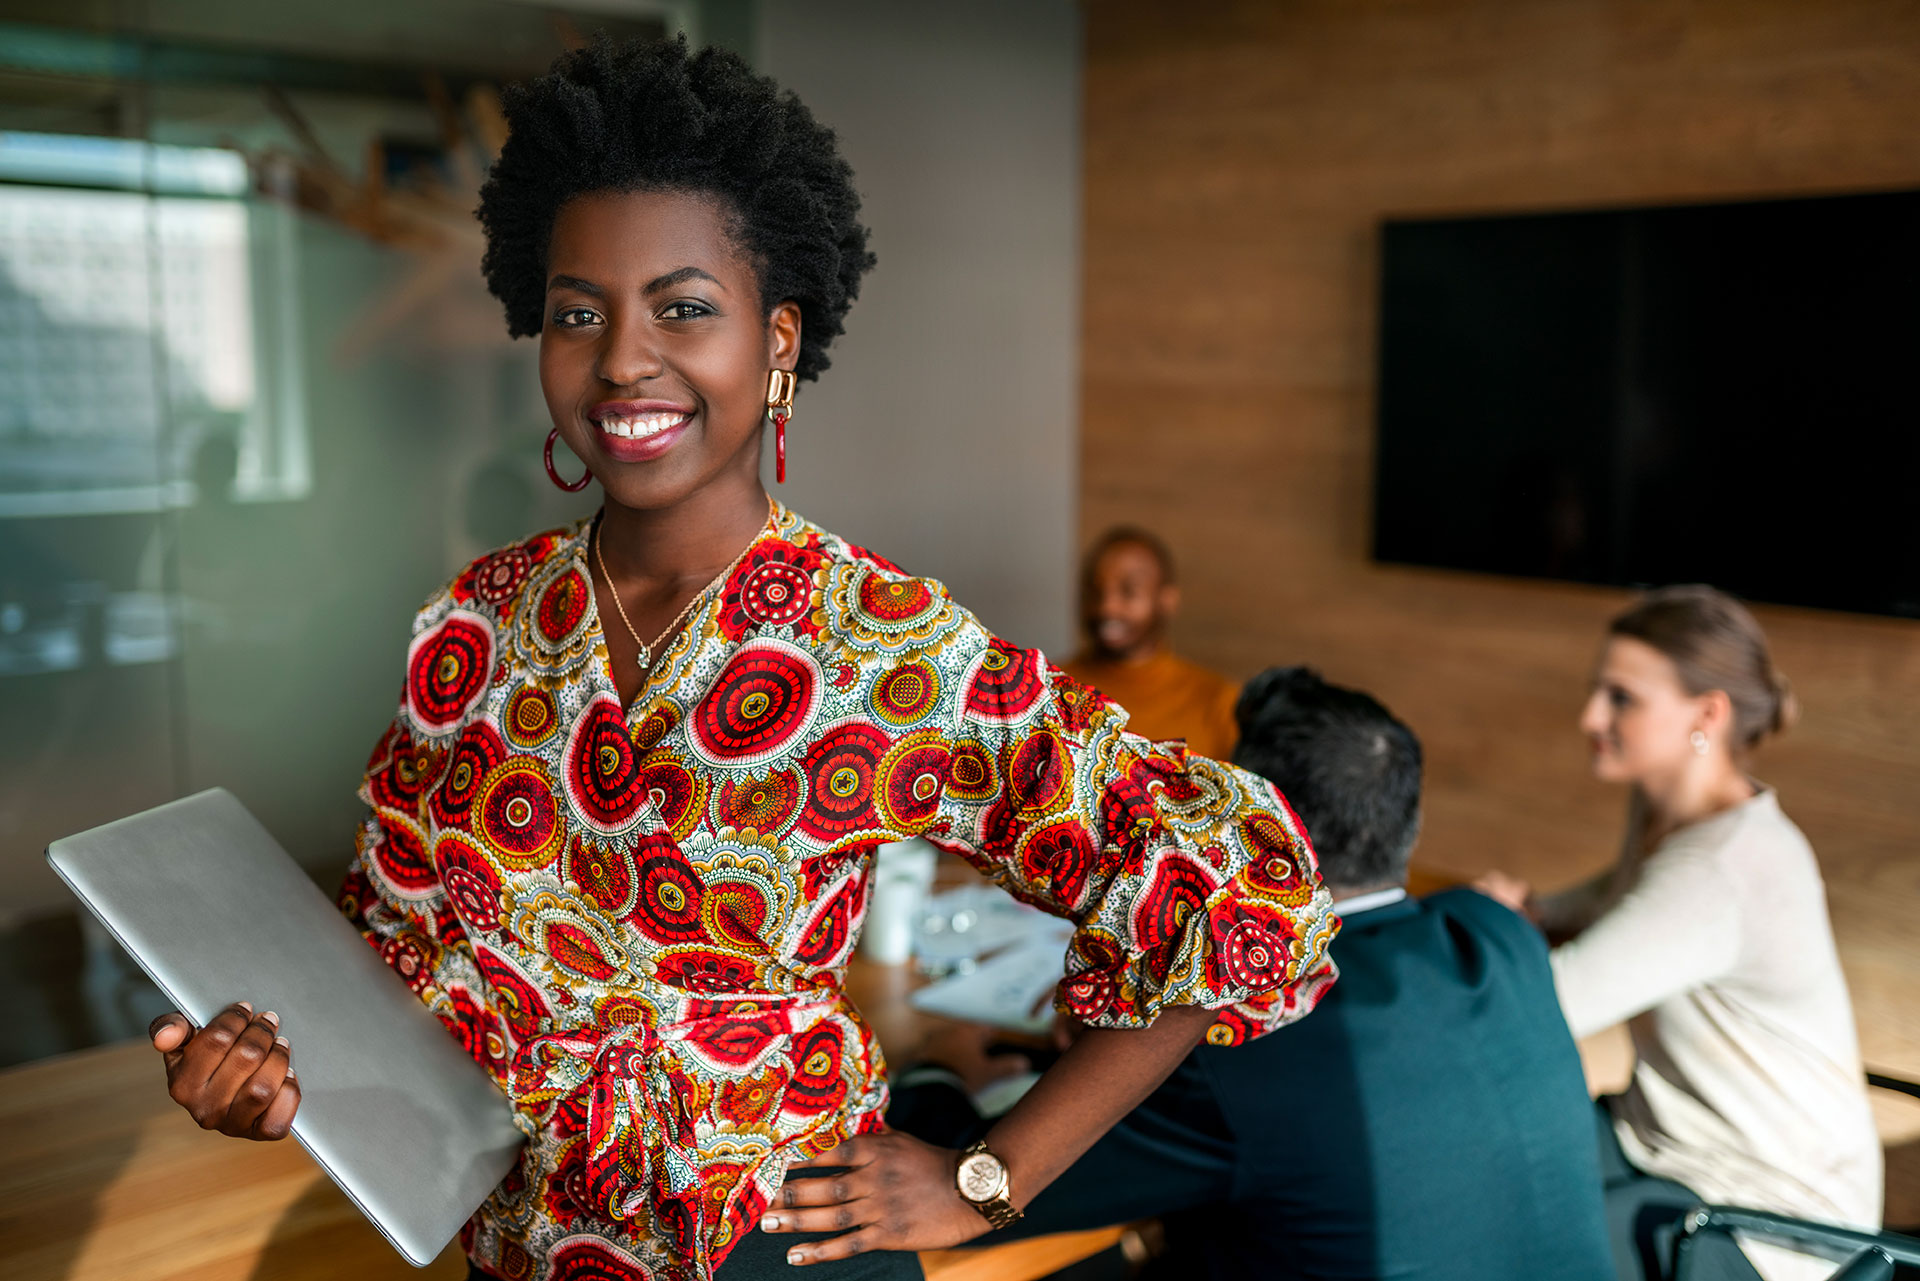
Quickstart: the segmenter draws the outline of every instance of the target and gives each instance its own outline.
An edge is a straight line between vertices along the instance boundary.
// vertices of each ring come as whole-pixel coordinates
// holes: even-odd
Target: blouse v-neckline
[[[630,704],[623,699],[614,673],[589,550],[603,512],[585,519],[574,534],[569,554],[588,585],[589,634],[593,642],[595,695],[610,691],[630,731],[654,710],[675,681],[659,674],[677,665],[669,662],[677,647],[673,634],[661,639],[661,649]],[[721,581],[716,590],[711,582],[701,591],[709,593],[705,602],[687,615],[678,632],[698,636],[684,662],[696,657],[699,649],[708,642],[708,623],[713,612],[722,605],[726,583]],[[776,538],[791,515],[782,503],[770,497],[768,518],[736,559],[736,567],[754,548],[770,538]]]

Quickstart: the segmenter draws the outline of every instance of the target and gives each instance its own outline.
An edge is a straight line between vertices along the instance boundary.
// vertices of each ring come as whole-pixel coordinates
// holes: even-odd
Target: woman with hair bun
[[[602,490],[596,516],[491,552],[454,577],[416,616],[399,711],[374,752],[360,793],[368,806],[340,903],[397,973],[499,1083],[529,1140],[520,1162],[462,1234],[476,1277],[523,1281],[749,1281],[816,1264],[829,1279],[919,1276],[914,1250],[957,1245],[1005,1223],[1171,1072],[1199,1040],[1233,1045],[1306,1013],[1332,978],[1325,948],[1337,925],[1306,841],[1277,792],[1255,776],[1125,732],[1126,713],[1029,650],[997,639],[945,591],[773,502],[761,482],[762,437],[772,434],[781,472],[795,384],[818,377],[871,260],[852,174],[833,137],[796,98],[730,55],[674,42],[622,46],[595,42],[504,97],[510,135],[481,195],[485,274],[514,335],[538,336],[554,483]],[[1074,922],[1056,1003],[1091,1028],[985,1137],[962,1153],[884,1130],[885,1062],[844,987],[877,845],[917,835],[957,853],[1010,892]],[[300,1097],[273,1015],[236,1004],[197,1032],[178,1014],[154,1025],[174,1097],[206,1127],[254,1139],[284,1138]],[[992,375],[955,362],[954,382]]]
[[[1630,787],[1629,817],[1619,862],[1587,884],[1537,898],[1516,878],[1491,872],[1478,887],[1531,916],[1557,942],[1551,959],[1562,1009],[1576,1038],[1628,1020],[1638,1060],[1628,1090],[1599,1102],[1609,1214],[1621,1278],[1667,1276],[1679,1215],[1700,1201],[1756,1208],[1822,1221],[1878,1227],[1882,1195],[1881,1149],[1868,1103],[1847,986],[1835,949],[1819,867],[1804,834],[1784,815],[1774,792],[1747,774],[1749,754],[1793,719],[1793,701],[1756,620],[1737,600],[1706,586],[1654,591],[1612,621],[1580,724],[1590,741],[1595,777]],[[1767,1281],[1826,1274],[1832,1265],[1755,1243],[1742,1247]]]

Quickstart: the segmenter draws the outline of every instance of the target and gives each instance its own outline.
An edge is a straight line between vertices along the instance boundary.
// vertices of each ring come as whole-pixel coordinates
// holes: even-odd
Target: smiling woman
[[[1777,795],[1748,774],[1752,751],[1792,720],[1793,701],[1757,620],[1734,598],[1703,585],[1656,590],[1612,621],[1581,719],[1596,779],[1630,786],[1629,817],[1618,863],[1590,882],[1540,898],[1515,878],[1491,873],[1479,887],[1533,918],[1557,941],[1551,962],[1560,1005],[1576,1038],[1627,1022],[1638,1062],[1629,1089],[1599,1103],[1607,1206],[1620,1276],[1667,1275],[1681,1216],[1700,1202],[1760,1207],[1806,1219],[1878,1228],[1882,1209],[1882,1163],[1846,982],[1836,952],[1819,865],[1805,836],[1782,810]],[[1766,1281],[1825,1276],[1832,1265],[1758,1242],[1742,1246]]]
[[[487,278],[516,334],[536,334],[551,426],[604,491],[598,515],[482,556],[429,601],[416,618],[401,708],[374,752],[361,793],[369,808],[341,903],[371,942],[499,1083],[530,1139],[521,1166],[475,1215],[463,1238],[479,1277],[743,1280],[819,1263],[830,1278],[917,1276],[914,1250],[957,1245],[1006,1222],[1169,1072],[1199,1039],[1233,1045],[1307,1012],[1332,977],[1325,951],[1336,924],[1304,835],[1273,788],[1251,775],[1126,732],[1126,713],[1045,661],[990,634],[945,591],[773,503],[758,481],[763,424],[783,424],[794,381],[816,378],[870,259],[848,165],[804,106],[727,54],[597,43],[505,99],[512,132],[482,196]],[[881,1051],[843,990],[877,845],[917,835],[959,854],[1011,892],[1075,922],[1057,1004],[1091,1029],[967,1157],[887,1131]],[[175,1015],[156,1028],[175,1096],[208,1126],[259,1139],[284,1136],[299,1093],[270,1020],[237,1006],[196,1035]]]

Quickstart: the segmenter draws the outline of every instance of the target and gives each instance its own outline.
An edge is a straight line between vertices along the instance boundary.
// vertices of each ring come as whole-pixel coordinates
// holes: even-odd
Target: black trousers
[[[924,1273],[914,1252],[876,1252],[798,1269],[786,1263],[786,1251],[802,1243],[823,1240],[835,1234],[819,1233],[765,1233],[756,1228],[735,1245],[714,1275],[717,1281],[924,1281]],[[843,1172],[837,1168],[825,1167],[791,1172],[789,1178],[823,1177]],[[490,1274],[471,1264],[467,1281],[499,1281]]]

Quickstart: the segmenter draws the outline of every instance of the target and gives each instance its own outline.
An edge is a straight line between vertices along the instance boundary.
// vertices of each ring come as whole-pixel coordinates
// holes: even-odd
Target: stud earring
[[[776,483],[784,483],[786,455],[785,428],[792,411],[792,405],[796,382],[795,375],[790,371],[775,369],[770,372],[767,396],[767,413],[775,425],[776,469]]]
[[[1695,753],[1703,757],[1708,754],[1710,747],[1710,741],[1707,735],[1701,730],[1696,730],[1691,733],[1689,740]]]

